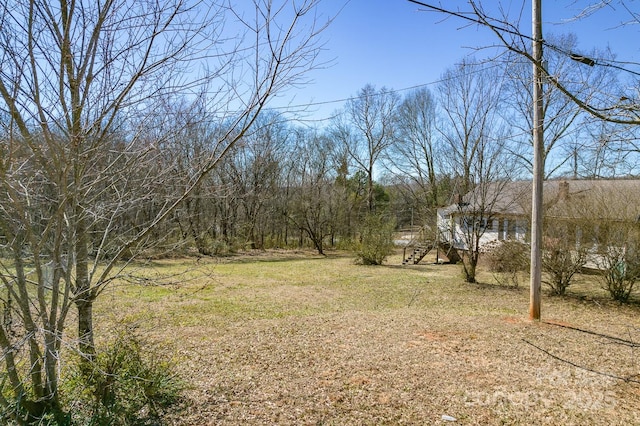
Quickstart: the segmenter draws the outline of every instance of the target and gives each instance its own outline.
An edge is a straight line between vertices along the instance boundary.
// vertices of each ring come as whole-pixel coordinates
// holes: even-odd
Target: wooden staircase
[[[448,258],[450,263],[458,263],[462,261],[460,254],[456,248],[448,241],[440,241],[439,246],[443,251],[445,256]]]
[[[462,261],[462,257],[450,239],[448,233],[443,233],[441,229],[437,231],[435,240],[423,240],[426,235],[433,235],[432,229],[425,226],[417,232],[418,240],[412,239],[408,246],[404,250],[402,265],[417,264],[432,250],[435,248],[439,249],[438,257],[444,255],[450,263],[456,264]],[[406,255],[409,250],[411,252],[408,257]],[[440,263],[441,259],[436,259],[436,262]]]
[[[436,246],[432,242],[428,242],[428,243],[414,247],[411,254],[407,257],[403,256],[403,260],[402,265],[413,264],[417,264]]]
[[[441,241],[437,244],[433,242],[428,242],[419,245],[413,248],[411,253],[407,258],[406,253],[406,248],[403,257],[402,265],[417,264],[433,249],[437,246],[441,249],[443,254],[449,259],[449,263],[457,263],[463,261],[457,249],[449,242]]]

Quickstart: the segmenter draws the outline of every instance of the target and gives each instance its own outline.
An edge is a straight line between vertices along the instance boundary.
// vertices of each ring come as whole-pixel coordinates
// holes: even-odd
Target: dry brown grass
[[[104,329],[119,323],[135,323],[154,340],[164,341],[168,352],[180,360],[180,372],[190,385],[183,405],[165,418],[170,425],[302,424],[319,425],[441,424],[443,414],[457,418],[457,424],[482,425],[515,424],[582,425],[587,424],[618,425],[640,424],[640,385],[586,371],[590,369],[621,377],[640,373],[634,348],[622,346],[609,339],[563,327],[567,325],[638,342],[640,321],[638,306],[612,304],[593,292],[593,282],[586,277],[575,287],[574,298],[543,297],[543,323],[527,321],[528,290],[493,286],[491,274],[479,275],[484,284],[472,285],[464,283],[458,266],[425,264],[399,268],[400,257],[390,258],[387,267],[355,266],[351,257],[336,254],[323,258],[307,253],[272,253],[213,261],[165,261],[136,271],[148,279],[115,287],[102,299],[97,314]],[[585,368],[579,368],[558,360],[533,345]]]

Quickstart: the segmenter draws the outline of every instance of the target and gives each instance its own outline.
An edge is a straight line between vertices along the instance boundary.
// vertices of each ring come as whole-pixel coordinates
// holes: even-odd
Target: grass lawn
[[[517,290],[495,285],[490,274],[480,276],[481,284],[464,284],[459,266],[424,264],[401,267],[399,254],[390,258],[384,267],[355,266],[351,257],[340,253],[322,257],[307,253],[284,252],[241,256],[217,260],[168,260],[131,269],[132,279],[113,286],[100,298],[95,312],[99,335],[106,335],[113,326],[135,326],[179,361],[179,372],[189,385],[184,403],[167,416],[167,424],[185,425],[290,424],[327,425],[444,424],[443,415],[457,419],[455,424],[482,425],[516,424],[583,425],[587,424],[618,425],[640,424],[640,384],[610,377],[629,377],[640,382],[637,349],[602,335],[640,342],[640,307],[607,302],[590,277],[580,277],[570,298],[543,296],[542,323],[527,321],[529,296],[527,284]],[[598,334],[585,333],[568,327],[584,329]]]

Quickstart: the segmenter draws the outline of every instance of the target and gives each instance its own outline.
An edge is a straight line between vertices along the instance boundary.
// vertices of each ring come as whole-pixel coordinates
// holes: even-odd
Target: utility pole
[[[530,300],[529,315],[531,320],[540,320],[541,314],[541,257],[543,214],[542,208],[543,204],[544,148],[543,84],[543,75],[542,68],[543,64],[541,0],[532,0],[532,25],[533,81],[533,156],[532,208],[531,227],[531,255],[530,278]]]

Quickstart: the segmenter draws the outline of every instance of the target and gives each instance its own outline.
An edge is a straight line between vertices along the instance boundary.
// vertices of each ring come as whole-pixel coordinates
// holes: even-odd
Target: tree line
[[[402,229],[411,226],[434,226],[436,208],[452,203],[457,194],[465,195],[482,183],[531,178],[531,119],[530,66],[513,56],[501,63],[490,63],[468,58],[444,72],[440,83],[402,93],[383,87],[365,86],[339,110],[325,126],[319,128],[296,124],[276,110],[264,111],[256,122],[167,223],[161,234],[174,233],[171,242],[181,241],[206,255],[245,248],[313,247],[322,254],[326,247],[347,246],[358,234],[360,225],[368,215],[382,215]],[[545,177],[598,178],[637,176],[638,134],[634,127],[594,120],[550,85],[545,87]],[[582,70],[578,64],[560,54],[550,55],[548,67],[573,81],[573,90],[586,96],[620,83],[615,74],[596,69]],[[167,149],[173,159],[184,158],[185,165],[190,163],[190,150],[206,144],[206,137],[201,140],[186,135]],[[203,126],[201,130],[184,130],[201,136],[211,132],[211,124],[205,120],[194,126]],[[578,41],[570,35],[557,38],[557,42],[570,49]]]

